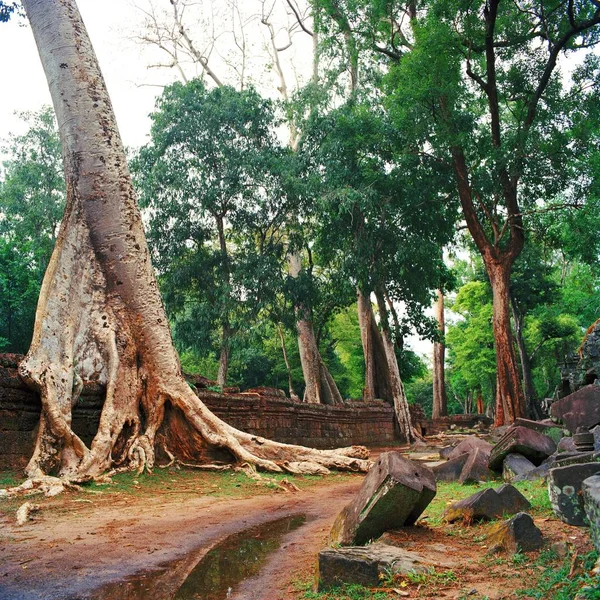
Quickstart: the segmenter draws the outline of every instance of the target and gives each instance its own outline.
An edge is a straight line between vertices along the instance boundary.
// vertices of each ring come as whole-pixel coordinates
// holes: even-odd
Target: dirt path
[[[0,599],[9,600],[86,598],[101,597],[113,599],[129,596],[122,582],[99,595],[93,591],[138,572],[158,569],[162,565],[184,557],[178,574],[171,573],[171,579],[185,574],[210,548],[229,535],[272,520],[291,515],[305,514],[307,523],[284,538],[281,551],[275,552],[257,578],[245,583],[234,597],[240,599],[293,598],[287,592],[296,572],[304,571],[315,562],[316,551],[325,545],[333,520],[360,486],[361,478],[357,477],[351,481],[317,486],[295,493],[256,496],[248,499],[230,499],[201,497],[181,498],[161,496],[103,503],[96,507],[86,501],[62,511],[52,511],[51,517],[42,515],[36,520],[17,528],[13,520],[3,517],[0,545]],[[152,595],[155,600],[169,597]]]

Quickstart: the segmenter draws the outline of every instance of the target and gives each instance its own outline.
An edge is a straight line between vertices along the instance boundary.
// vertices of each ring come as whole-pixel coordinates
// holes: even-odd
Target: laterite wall
[[[305,445],[320,448],[329,448],[357,444],[373,446],[384,446],[395,442],[393,409],[381,402],[367,403],[360,402],[350,403],[342,407],[300,404],[281,398],[238,394],[224,395],[200,390],[199,396],[215,414],[235,427],[256,435],[284,442]],[[17,362],[21,357],[14,355],[0,355],[0,468],[24,466],[31,453],[41,407],[39,398],[25,386],[18,376],[16,368]],[[103,389],[98,386],[86,386],[78,403],[73,412],[73,429],[86,442],[90,441],[96,429],[103,400]]]

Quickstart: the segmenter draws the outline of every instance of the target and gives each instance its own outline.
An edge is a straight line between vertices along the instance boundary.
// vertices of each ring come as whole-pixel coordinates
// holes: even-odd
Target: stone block
[[[530,515],[521,511],[511,518],[494,526],[487,537],[488,553],[504,551],[510,554],[514,554],[518,552],[528,552],[540,549],[543,545],[543,539],[541,531],[536,527]]]
[[[527,458],[519,454],[508,454],[503,461],[503,477],[504,481],[509,482],[513,481],[517,477],[525,474],[535,469],[535,465]]]
[[[439,452],[440,458],[444,460],[448,460],[449,458],[450,453],[454,450],[455,446],[451,445],[449,446],[443,447]]]
[[[556,423],[543,421],[537,421],[521,418],[516,418],[513,424],[515,426],[523,426],[534,430],[544,434],[551,438],[557,443],[564,435],[564,431],[562,427],[558,427]]]
[[[447,508],[444,514],[444,519],[448,522],[453,522],[461,519],[468,523],[479,520],[490,520],[528,510],[531,506],[527,499],[512,485],[505,484],[496,489],[488,488],[453,504]]]
[[[571,433],[575,433],[580,426],[589,430],[600,423],[600,386],[593,384],[588,385],[565,397],[553,403],[550,409],[551,416],[564,424]]]
[[[378,537],[386,531],[414,523],[434,497],[436,493],[436,485],[433,472],[428,467],[408,459],[396,452],[382,453],[364,479],[361,487],[355,497],[338,516],[332,528],[331,541],[343,545],[361,545]]]
[[[556,444],[552,439],[545,435],[527,427],[518,426],[509,428],[491,451],[489,465],[492,470],[500,470],[505,457],[509,454],[514,453],[523,455],[537,466],[556,451]]]
[[[465,453],[445,462],[435,466],[432,468],[436,481],[440,481],[451,482],[458,481],[469,456],[469,455]]]
[[[564,437],[558,442],[557,447],[557,452],[561,453],[566,452],[578,452],[574,442],[573,437],[569,436],[568,437]]]
[[[590,527],[590,537],[597,551],[600,552],[600,475],[595,475],[584,480],[582,486],[582,493],[585,511]]]
[[[489,454],[494,446],[489,443],[476,436],[469,436],[456,445],[454,449],[449,453],[448,458],[450,460],[462,454],[472,454],[476,449],[480,449],[484,453]]]
[[[557,467],[550,470],[548,476],[548,488],[551,505],[556,515],[565,523],[576,526],[583,526],[587,525],[582,488],[583,481],[588,478],[600,473],[600,462],[574,464],[562,467]]]
[[[483,448],[476,448],[469,456],[460,475],[459,480],[460,483],[477,483],[475,482],[490,480],[494,478],[494,474],[488,467],[489,456],[489,451]]]
[[[380,575],[394,574],[419,573],[426,572],[437,565],[413,552],[386,544],[376,543],[367,546],[336,548],[330,548],[320,551],[318,561],[318,591],[325,591],[347,584],[355,584],[367,587],[377,587],[380,583]]]

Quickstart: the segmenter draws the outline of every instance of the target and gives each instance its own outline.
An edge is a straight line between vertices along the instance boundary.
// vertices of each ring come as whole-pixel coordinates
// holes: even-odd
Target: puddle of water
[[[305,516],[301,515],[277,520],[232,536],[207,553],[199,563],[195,566],[175,595],[173,600],[221,600],[229,597],[235,585],[244,580],[257,574],[269,555],[280,547],[283,536],[305,523]]]
[[[230,597],[237,584],[257,574],[271,553],[279,548],[285,535],[304,524],[306,518],[304,514],[283,518],[231,535],[203,556],[201,560],[189,571],[190,556],[160,567],[157,571],[140,573],[120,582],[106,586],[86,598],[97,600],[169,600],[225,600]],[[198,554],[198,548],[191,554]]]

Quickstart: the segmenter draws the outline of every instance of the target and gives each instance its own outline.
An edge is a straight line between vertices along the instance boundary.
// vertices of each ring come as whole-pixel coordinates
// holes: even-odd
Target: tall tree
[[[19,368],[22,377],[41,393],[42,412],[34,453],[27,468],[28,477],[38,477],[54,468],[64,477],[80,479],[96,475],[116,462],[151,468],[154,463],[156,438],[160,429],[172,451],[177,452],[182,442],[171,435],[178,426],[186,426],[185,444],[208,445],[228,450],[234,459],[274,471],[317,471],[328,465],[366,470],[368,462],[348,456],[356,452],[320,451],[263,440],[237,430],[214,417],[183,379],[154,273],[132,184],[110,101],[89,37],[74,0],[23,0],[49,85],[61,134],[68,201],[57,241],[42,287],[31,348]],[[71,411],[84,380],[95,379],[106,384],[106,396],[97,433],[89,448],[71,429]],[[175,411],[165,423],[165,413]]]
[[[133,164],[139,184],[142,203],[150,208],[149,229],[156,265],[168,290],[168,308],[177,311],[180,326],[192,316],[203,330],[205,341],[216,326],[220,329],[218,385],[225,386],[233,339],[241,328],[246,328],[264,304],[263,293],[268,285],[281,280],[282,228],[290,209],[283,183],[287,170],[285,162],[289,155],[278,143],[275,136],[276,123],[271,101],[263,99],[252,89],[239,92],[225,85],[209,91],[201,80],[195,79],[184,85],[177,83],[165,89],[152,116],[151,142],[142,149]]]
[[[599,35],[600,7],[592,0],[576,4],[569,0],[557,2],[536,2],[528,9],[515,4],[494,0],[461,6],[433,0],[414,28],[415,36],[409,52],[399,60],[389,79],[390,105],[396,107],[398,117],[414,122],[420,146],[431,144],[437,154],[451,163],[466,223],[484,263],[493,291],[493,318],[497,368],[497,399],[496,424],[510,422],[527,413],[515,352],[510,320],[510,276],[512,267],[524,246],[524,211],[535,209],[540,198],[552,198],[572,184],[562,166],[571,153],[566,134],[569,124],[570,98],[582,95],[581,80],[570,86],[563,86],[558,63],[566,53],[596,45]]]

